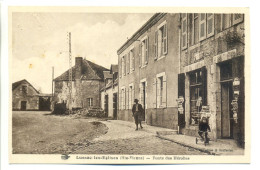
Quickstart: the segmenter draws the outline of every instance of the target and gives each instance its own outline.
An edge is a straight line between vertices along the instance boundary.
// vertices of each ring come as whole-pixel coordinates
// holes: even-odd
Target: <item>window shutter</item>
[[[139,85],[140,92],[139,93],[139,99],[141,105],[143,101],[142,95],[143,97],[143,90],[141,82]]]
[[[123,107],[124,111],[126,109],[125,105],[126,107],[126,89],[124,87],[123,94]]]
[[[148,36],[146,40],[145,43],[146,41],[145,46],[145,64],[149,63],[148,62],[148,58],[149,52],[148,54],[149,51],[148,47],[149,49],[149,38]]]
[[[243,14],[233,14],[233,25],[234,25],[243,21]]]
[[[157,60],[158,56],[158,30],[155,31],[155,36],[154,49],[154,60]]]
[[[182,14],[182,49],[188,48],[187,47],[187,14],[185,13],[186,14]]]
[[[164,25],[163,38],[163,48],[164,46],[163,50],[163,54],[166,55],[168,50],[168,44],[167,29],[167,24]]]
[[[203,90],[203,97],[202,95],[203,99],[203,103],[201,104],[206,105],[207,105],[207,71],[206,67],[203,67],[202,70],[202,84],[203,88],[202,86]]]
[[[126,109],[128,109],[129,105],[129,92],[127,88],[126,90]]]
[[[142,41],[139,45],[139,67],[141,67],[142,63],[141,65],[142,57]]]
[[[206,37],[206,15],[204,12],[203,14],[199,14],[199,39],[200,41],[205,39]]]
[[[160,89],[161,91],[160,86],[160,80],[159,82],[157,77],[156,86],[157,91],[156,94],[157,94],[156,97],[157,108],[161,107],[160,106]]]
[[[155,98],[153,100],[153,107],[156,108],[157,104],[156,106],[157,100],[157,95],[156,82],[156,78],[154,78],[153,83],[153,91]]]
[[[131,109],[132,103],[132,86],[131,88],[129,87],[128,95],[129,105],[128,109]]]
[[[163,85],[162,100],[162,106],[165,107],[167,106],[167,86],[166,75],[164,75],[163,78]]]
[[[135,59],[134,52],[135,51],[131,50],[131,54],[132,64],[132,68],[131,68],[133,72],[135,69]]]
[[[128,53],[127,62],[128,60],[127,65],[127,72],[129,75],[130,71],[130,52]]]
[[[125,55],[124,58],[124,75],[126,75],[126,64],[127,66],[126,61],[127,55]]]
[[[215,31],[214,26],[214,14],[207,14],[207,37],[213,36],[214,34],[214,29]]]
[[[132,90],[132,105],[134,103],[135,95],[135,90],[133,85]]]

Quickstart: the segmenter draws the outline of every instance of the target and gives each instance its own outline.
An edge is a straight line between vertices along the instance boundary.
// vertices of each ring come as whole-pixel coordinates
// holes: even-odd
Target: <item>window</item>
[[[27,94],[27,85],[22,85],[21,90],[23,94]]]
[[[130,50],[130,72],[134,71],[135,67],[135,59],[133,54],[133,50],[134,49]]]
[[[128,75],[130,72],[130,51],[126,56],[126,71]]]
[[[89,108],[90,107],[94,106],[93,105],[93,98],[87,98]]]
[[[162,74],[158,74],[156,80],[155,78],[155,83],[153,83],[154,88],[156,96],[156,104],[155,104],[157,108],[166,107],[166,102],[167,104],[166,99],[167,99],[166,88],[166,77],[165,73],[160,73]]]
[[[126,95],[124,86],[121,90],[121,110],[124,110],[125,108],[125,107],[126,101],[125,103]]]
[[[199,39],[200,41],[205,39],[206,37],[206,14],[204,13],[200,14],[199,15]]]
[[[233,14],[233,25],[234,25],[243,21],[243,14]]]
[[[140,63],[140,67],[148,64],[148,48],[149,44],[148,37],[147,37],[141,41],[139,48]]]
[[[207,37],[209,37],[213,35],[214,35],[214,15],[212,13],[208,13],[210,14],[207,14]]]
[[[167,53],[168,49],[167,44],[168,46],[167,31],[167,26],[166,22],[162,23],[158,28],[159,29],[155,31],[155,44],[154,42],[155,50],[155,59],[165,56]]]
[[[200,116],[200,112],[202,107],[202,105],[206,105],[206,89],[207,91],[206,84],[206,74],[205,67],[204,69],[200,69],[192,72],[190,74],[190,124],[194,125],[199,123]]]
[[[181,44],[182,48],[183,49],[187,48],[187,14],[185,13],[186,14],[182,14],[182,46]]]
[[[193,21],[193,32],[194,30],[193,35],[193,44],[197,44],[199,41],[199,19],[198,14],[195,13],[193,16],[194,16]]]
[[[121,70],[122,68],[121,72],[122,70],[122,76],[127,74],[125,74],[126,72],[125,60],[125,56],[123,56],[122,59]]]

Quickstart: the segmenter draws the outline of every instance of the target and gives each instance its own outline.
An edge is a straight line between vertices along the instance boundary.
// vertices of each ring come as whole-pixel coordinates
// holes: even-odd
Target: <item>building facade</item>
[[[118,105],[118,65],[111,65],[110,71],[104,71],[104,82],[105,82],[104,86],[101,90],[101,107],[104,111],[107,117],[115,119],[117,119]]]
[[[69,85],[70,87],[69,78],[69,69],[66,72],[54,79],[54,101],[57,103],[65,103],[67,108],[77,109],[84,108],[100,108],[100,103],[101,99],[100,92],[101,89],[104,85],[104,78],[103,71],[108,71],[108,69],[87,60],[83,59],[80,57],[75,57],[75,66],[72,67],[72,87],[70,93]]]
[[[52,96],[49,94],[43,94],[41,93],[32,86],[28,81],[24,79],[25,80],[18,81],[12,84],[12,110],[17,110],[24,111],[29,110],[50,111],[51,109],[51,104]]]
[[[241,14],[211,14],[186,13],[181,15],[181,46],[180,69],[178,90],[178,94],[180,101],[180,106],[182,111],[179,115],[179,123],[181,127],[181,133],[189,135],[196,135],[198,130],[198,125],[199,121],[202,116],[207,116],[212,131],[210,135],[212,139],[223,139],[225,138],[236,139],[242,146],[244,142],[244,123],[245,119],[244,102],[244,60],[245,56],[244,33],[244,16]]]
[[[118,51],[119,75],[119,104],[118,119],[129,121],[133,121],[132,112],[132,107],[134,103],[134,98],[139,99],[139,103],[144,107],[145,113],[145,122],[150,125],[170,128],[178,130],[178,106],[177,102],[178,94],[178,81],[180,49],[179,48],[179,30],[180,32],[179,24],[180,14],[175,14],[157,13],[150,18],[135,34],[122,45]]]

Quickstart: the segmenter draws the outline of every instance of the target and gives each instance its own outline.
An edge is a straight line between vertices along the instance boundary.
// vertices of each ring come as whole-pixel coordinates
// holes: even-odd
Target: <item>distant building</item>
[[[244,14],[234,14],[190,13],[181,15],[181,52],[180,63],[181,67],[179,77],[179,91],[178,95],[184,97],[185,101],[183,105],[184,107],[184,112],[179,118],[182,123],[181,131],[185,134],[192,135],[197,135],[199,119],[206,114],[209,118],[209,123],[212,130],[211,139],[217,139],[226,138],[239,140],[240,144],[244,143],[245,125],[245,101],[244,70],[245,50],[244,39],[245,33]]]
[[[18,81],[12,84],[12,109],[15,110],[23,110],[21,111],[30,110],[34,110],[49,111],[50,109],[52,97],[50,94],[43,94],[36,90],[28,81],[24,79],[25,80]]]
[[[54,79],[54,101],[57,103],[65,103],[68,109],[69,107],[69,103],[70,95],[72,99],[71,104],[72,109],[85,108],[100,108],[100,103],[101,99],[100,92],[101,89],[104,85],[104,76],[103,71],[107,71],[109,70],[94,63],[84,59],[81,57],[75,57],[75,66],[72,67],[72,90],[70,94],[69,89],[69,69],[61,75]]]
[[[104,86],[101,90],[101,107],[105,112],[106,116],[115,119],[117,119],[118,99],[118,65],[111,65],[111,67],[109,71],[104,71],[104,82],[105,82]]]
[[[139,103],[144,107],[145,113],[145,122],[150,125],[171,128],[177,130],[178,128],[178,106],[176,101],[178,97],[178,84],[179,62],[179,14],[175,14],[157,13],[150,18],[137,32],[122,45],[117,52],[118,53],[119,69],[119,108],[118,119],[130,121],[133,121],[132,112],[132,107],[134,103],[134,98],[139,99]]]

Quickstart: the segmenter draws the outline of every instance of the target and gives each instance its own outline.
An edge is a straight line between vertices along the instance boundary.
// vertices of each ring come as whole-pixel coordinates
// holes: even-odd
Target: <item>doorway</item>
[[[26,110],[27,101],[21,101],[21,110],[24,111]]]
[[[142,94],[141,97],[141,102],[143,103],[141,103],[143,106],[143,111],[144,109],[143,114],[143,121],[145,121],[146,107],[146,82],[145,81],[141,83],[142,87],[141,91],[142,89],[141,94]]]
[[[108,117],[108,95],[105,95],[105,104],[104,108],[106,109],[104,109],[105,113],[105,117]]]
[[[117,119],[117,93],[114,93],[113,96],[113,119]]]
[[[233,138],[233,116],[231,108],[231,104],[233,97],[232,92],[233,94],[232,85],[232,81],[228,81],[228,82],[221,83],[221,137],[224,138]]]

